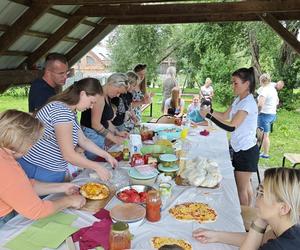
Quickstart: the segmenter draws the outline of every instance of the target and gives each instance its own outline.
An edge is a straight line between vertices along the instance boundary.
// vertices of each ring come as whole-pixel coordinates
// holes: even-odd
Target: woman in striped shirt
[[[92,78],[85,78],[75,83],[66,90],[50,99],[48,104],[38,111],[36,117],[44,124],[45,130],[43,136],[29,151],[19,162],[29,177],[46,182],[60,182],[64,181],[66,171],[68,163],[83,168],[88,168],[94,170],[102,180],[108,180],[111,176],[110,172],[98,163],[87,159],[83,156],[73,150],[77,144],[82,148],[104,158],[114,167],[117,165],[117,161],[106,152],[97,146],[91,141],[85,137],[78,123],[77,118],[76,111],[83,111],[92,107],[96,100],[96,97],[101,94],[102,89],[99,80]]]

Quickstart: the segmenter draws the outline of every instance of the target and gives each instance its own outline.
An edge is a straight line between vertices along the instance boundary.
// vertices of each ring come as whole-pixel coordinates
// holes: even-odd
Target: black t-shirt
[[[32,82],[29,92],[28,104],[29,106],[29,112],[33,112],[40,109],[42,107],[47,103],[48,99],[56,94],[56,92],[55,88],[51,87],[44,79],[37,79]]]
[[[111,105],[110,100],[106,101],[105,99],[105,104],[103,110],[101,119],[100,123],[107,129],[109,126],[108,120],[109,121],[114,117],[114,113],[112,108]],[[89,128],[93,128],[91,126],[91,109],[85,110],[87,111],[82,112],[80,122],[81,125]]]
[[[117,106],[116,116],[112,122],[113,125],[118,126],[122,125],[124,123],[125,115],[126,111],[128,111],[130,106],[132,102],[133,95],[131,93],[127,92],[128,93],[122,94],[118,97],[113,98],[111,101],[113,104]]]
[[[299,250],[300,248],[300,225],[294,225],[283,233],[278,238],[270,240],[258,249],[261,250]]]

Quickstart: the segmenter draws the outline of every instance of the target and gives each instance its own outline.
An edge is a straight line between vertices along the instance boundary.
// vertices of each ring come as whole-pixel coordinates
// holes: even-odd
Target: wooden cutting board
[[[104,208],[113,197],[115,194],[115,192],[116,190],[112,188],[109,188],[110,192],[110,194],[106,199],[100,200],[94,200],[86,199],[86,203],[85,206],[82,207],[81,210],[86,211],[93,213],[95,213],[99,211],[100,209]]]

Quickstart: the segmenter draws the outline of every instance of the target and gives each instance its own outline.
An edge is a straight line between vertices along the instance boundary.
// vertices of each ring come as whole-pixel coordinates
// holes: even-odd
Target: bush
[[[21,97],[26,97],[28,96],[29,88],[31,87],[27,86],[23,86],[21,87],[12,87],[7,90],[3,93],[4,96]]]

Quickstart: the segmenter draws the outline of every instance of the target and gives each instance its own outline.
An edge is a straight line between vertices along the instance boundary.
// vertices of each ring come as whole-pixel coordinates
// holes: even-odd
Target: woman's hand
[[[120,145],[124,142],[125,138],[118,136],[112,136],[112,138],[110,140],[116,144]]]
[[[105,168],[100,166],[96,169],[95,170],[96,172],[99,177],[104,181],[108,181],[112,176],[112,174]]]
[[[70,202],[70,207],[74,208],[75,209],[79,209],[83,207],[86,203],[86,199],[82,196],[78,194],[76,195],[72,195],[68,196],[68,198]]]
[[[217,236],[218,232],[212,230],[202,229],[200,228],[192,232],[193,237],[200,241],[200,242],[204,244],[208,243],[212,243],[217,242]]]
[[[66,195],[70,195],[79,194],[79,186],[75,184],[71,183],[62,183],[62,190]]]
[[[116,135],[124,138],[128,138],[129,137],[129,133],[126,131],[120,131],[116,132]]]
[[[151,95],[150,96],[147,92],[147,95],[146,93],[143,100],[144,104],[150,104],[152,102]]]
[[[106,161],[111,164],[112,168],[114,168],[118,166],[118,161],[113,157],[109,154],[107,154],[107,156],[105,158]]]

